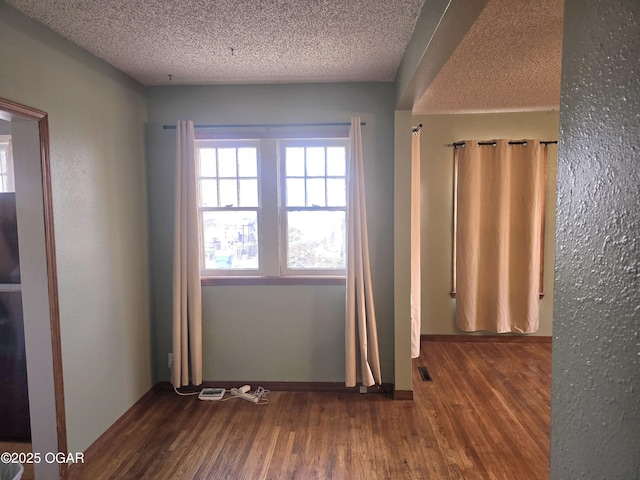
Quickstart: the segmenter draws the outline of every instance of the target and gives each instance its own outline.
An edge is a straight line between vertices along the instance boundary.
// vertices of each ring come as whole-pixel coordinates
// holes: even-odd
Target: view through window
[[[265,276],[302,275],[344,275],[346,242],[346,182],[348,147],[348,139],[257,139],[253,140],[197,140],[198,176],[198,199],[202,248],[202,271],[205,276],[248,275]]]
[[[13,169],[13,163],[11,153],[9,140],[11,137],[7,135],[0,135],[0,193],[5,192],[14,192]]]

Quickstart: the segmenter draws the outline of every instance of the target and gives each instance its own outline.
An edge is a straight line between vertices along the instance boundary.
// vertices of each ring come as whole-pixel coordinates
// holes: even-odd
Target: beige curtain
[[[508,140],[499,140],[492,146],[480,146],[477,141],[466,141],[466,148],[456,148],[458,169],[457,232],[456,262],[457,268],[456,325],[462,331],[477,331],[531,333],[538,330],[539,306],[540,248],[544,198],[544,147],[536,140],[528,140],[526,145],[510,145]]]
[[[350,140],[350,154],[348,174],[347,255],[346,327],[345,332],[345,351],[346,355],[345,372],[345,386],[354,388],[359,373],[362,385],[370,386],[375,383],[382,384],[381,380],[376,323],[369,257],[365,201],[364,170],[361,124],[360,117],[351,118]],[[358,360],[360,365],[359,372],[357,368]]]
[[[420,236],[421,216],[420,146],[420,130],[414,130],[412,137],[411,189],[411,224],[410,228],[411,270],[411,354],[412,358],[416,358],[420,356],[421,317],[421,240]]]
[[[177,134],[175,198],[174,241],[173,286],[173,355],[172,383],[176,388],[190,384],[201,385],[202,379],[201,287],[200,283],[199,252],[200,246],[198,228],[196,165],[196,160],[193,121],[179,121],[176,128]]]

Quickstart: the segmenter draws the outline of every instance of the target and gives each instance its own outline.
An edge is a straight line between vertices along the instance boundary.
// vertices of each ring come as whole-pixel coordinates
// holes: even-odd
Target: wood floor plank
[[[551,343],[534,343],[423,341],[421,357],[414,360],[414,402],[396,401],[383,395],[315,392],[271,392],[268,405],[258,405],[235,399],[225,402],[202,402],[193,397],[179,397],[169,391],[156,391],[145,406],[126,423],[116,425],[115,441],[101,447],[96,456],[87,451],[87,462],[83,467],[70,470],[73,479],[249,479],[404,479],[535,480],[548,478],[551,359]],[[427,366],[432,382],[422,381],[417,366]]]

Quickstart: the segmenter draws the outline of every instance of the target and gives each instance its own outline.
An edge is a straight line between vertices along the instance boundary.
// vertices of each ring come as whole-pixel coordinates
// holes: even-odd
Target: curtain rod
[[[204,129],[227,128],[280,128],[303,127],[314,127],[337,126],[350,126],[351,122],[335,122],[333,123],[319,123],[275,124],[230,124],[208,125],[194,125],[194,129]],[[163,125],[163,129],[175,130],[177,126],[173,125]],[[360,125],[365,126],[367,122],[361,122]]]
[[[420,124],[419,125],[415,127],[412,129],[412,133],[413,135],[417,135],[417,134],[423,126],[424,125]]]
[[[487,142],[478,142],[478,145],[483,146],[495,146],[498,144],[494,141],[489,141]],[[455,142],[449,145],[455,148],[467,146],[465,142]],[[525,141],[509,141],[508,144],[511,145],[525,145],[528,143]],[[557,144],[558,142],[557,140],[549,141],[540,141],[540,144],[545,145],[553,144]]]

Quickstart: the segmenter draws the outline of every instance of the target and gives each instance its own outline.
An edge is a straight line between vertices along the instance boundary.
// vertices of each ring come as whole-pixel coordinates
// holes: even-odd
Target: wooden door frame
[[[46,112],[16,103],[6,99],[0,98],[0,111],[26,119],[38,121],[42,178],[45,244],[47,268],[49,309],[52,349],[54,390],[58,451],[67,454],[66,418],[65,413],[60,323],[58,296],[58,291],[53,214],[53,202],[50,169],[50,144],[49,139],[48,116]],[[60,463],[60,478],[64,479],[68,478],[68,466],[64,463]]]

